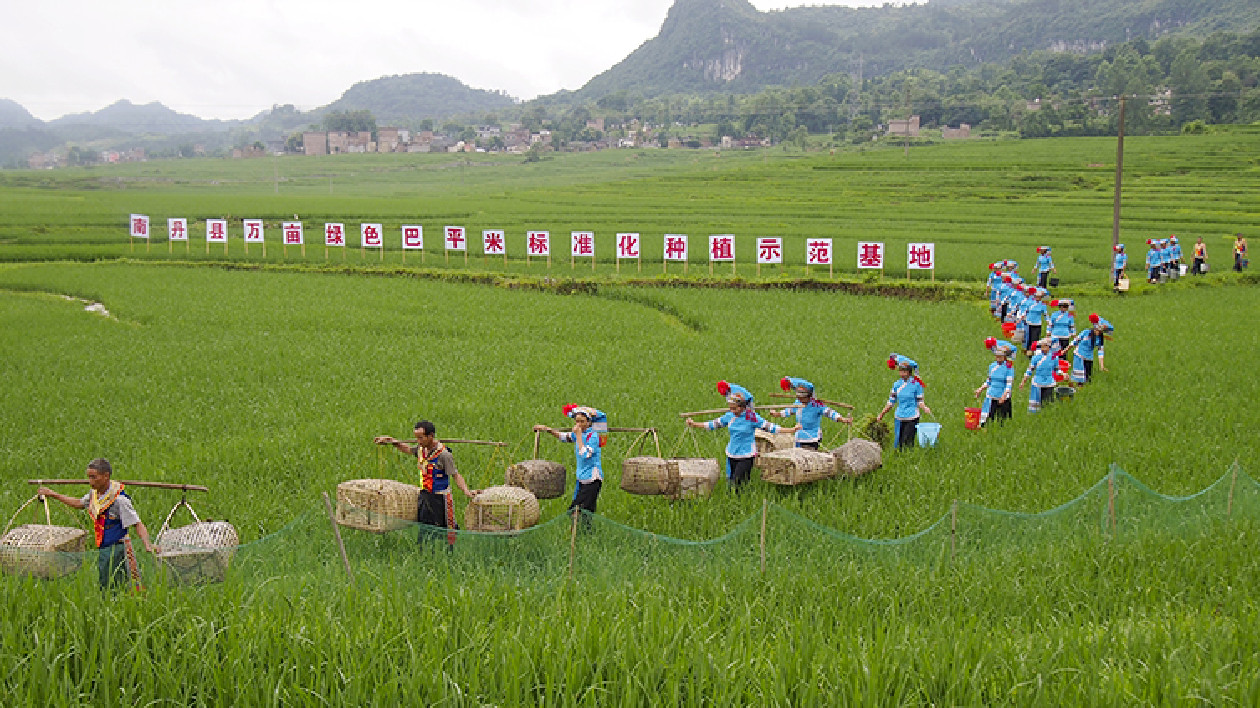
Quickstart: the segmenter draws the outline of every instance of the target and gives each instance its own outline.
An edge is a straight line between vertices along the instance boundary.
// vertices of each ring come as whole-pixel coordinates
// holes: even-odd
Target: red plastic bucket
[[[980,428],[980,421],[981,409],[974,407],[966,407],[964,410],[964,425],[967,430],[975,430]]]

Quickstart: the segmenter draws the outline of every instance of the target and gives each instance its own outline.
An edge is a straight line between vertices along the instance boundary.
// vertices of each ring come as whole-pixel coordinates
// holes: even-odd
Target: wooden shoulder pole
[[[344,545],[331,503],[327,492],[323,492],[322,495],[333,529],[335,537],[345,569],[349,578],[350,584],[353,586],[355,582],[354,576]]]

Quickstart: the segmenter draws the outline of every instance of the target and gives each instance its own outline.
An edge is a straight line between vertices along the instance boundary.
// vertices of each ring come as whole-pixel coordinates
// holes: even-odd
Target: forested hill
[[[420,119],[444,119],[452,116],[480,114],[502,109],[516,104],[514,99],[505,93],[471,88],[451,76],[432,73],[415,73],[385,77],[356,83],[335,102],[313,113],[317,115],[330,111],[368,110],[380,121],[406,121]]]
[[[1093,53],[1123,42],[1179,34],[1201,37],[1215,31],[1247,32],[1260,25],[1260,3],[1255,0],[933,0],[925,4],[863,8],[815,6],[760,13],[748,0],[675,0],[657,36],[565,98],[582,103],[622,91],[648,97],[663,94],[722,92],[751,93],[770,85],[812,84],[832,72],[878,76],[901,69],[921,67],[945,70],[952,66],[1004,61],[1025,51],[1046,50]]]

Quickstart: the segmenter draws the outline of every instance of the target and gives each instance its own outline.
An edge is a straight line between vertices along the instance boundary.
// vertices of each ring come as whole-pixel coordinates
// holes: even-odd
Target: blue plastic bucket
[[[917,442],[920,447],[934,447],[938,439],[941,427],[941,423],[929,422],[920,422],[917,427]]]

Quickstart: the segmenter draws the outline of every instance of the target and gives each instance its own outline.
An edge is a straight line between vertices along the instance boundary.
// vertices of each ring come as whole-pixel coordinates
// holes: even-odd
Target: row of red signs
[[[730,234],[715,234],[708,237],[708,260],[712,262],[735,262],[735,236]],[[885,250],[883,242],[857,242],[857,268],[883,269],[885,265]],[[806,265],[832,265],[834,255],[831,238],[808,238],[806,242]],[[911,270],[934,270],[934,243],[909,243],[907,254],[907,268]],[[782,264],[784,250],[783,239],[778,237],[760,237],[756,240],[757,264]],[[690,238],[685,234],[663,234],[663,252],[665,261],[688,261]],[[616,238],[616,259],[640,259],[642,240],[640,233],[617,233]],[[526,256],[551,257],[551,236],[549,231],[527,231],[526,236]],[[595,258],[595,235],[589,231],[573,231],[570,237],[572,257]],[[380,223],[360,223],[360,248],[384,248],[384,229]],[[502,230],[482,230],[483,255],[506,255],[506,233]],[[468,252],[468,237],[464,227],[446,226],[443,231],[445,251]],[[424,250],[424,231],[421,225],[402,225],[401,244],[403,250]],[[345,223],[323,223],[324,245],[328,247],[347,247]],[[282,222],[282,245],[302,246],[306,241],[303,222]],[[226,243],[228,239],[228,221],[223,219],[209,219],[205,222],[207,243]],[[265,243],[263,220],[245,219],[242,223],[244,243]],[[189,237],[187,218],[167,219],[167,238],[172,241],[187,241]],[[131,237],[146,239],[150,238],[149,216],[133,214],[131,218]]]

